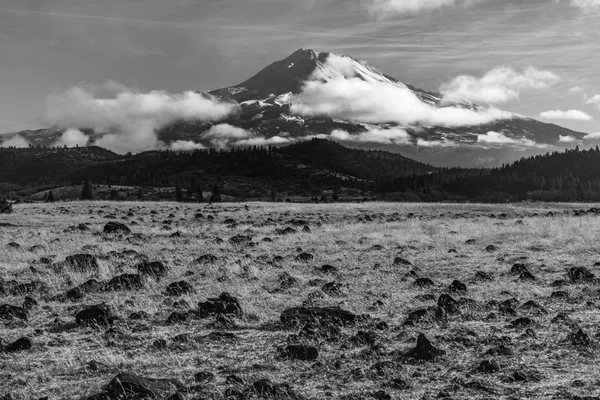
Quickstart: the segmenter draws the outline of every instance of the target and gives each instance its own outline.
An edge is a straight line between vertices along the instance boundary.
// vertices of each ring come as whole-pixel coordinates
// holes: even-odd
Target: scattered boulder
[[[227,292],[223,292],[218,298],[208,298],[206,302],[199,303],[198,308],[199,315],[202,317],[206,317],[210,315],[223,315],[242,316],[243,312],[238,299]]]
[[[499,250],[499,247],[494,245],[488,245],[485,249],[486,252],[495,252]]]
[[[577,331],[568,335],[568,338],[572,345],[578,347],[589,347],[592,343],[591,339],[590,338],[582,329],[578,329]]]
[[[102,285],[101,283],[94,279],[90,279],[80,285],[69,290],[65,293],[65,297],[70,300],[77,300],[83,298],[87,293],[91,293],[97,291],[101,289]]]
[[[346,285],[336,282],[330,282],[325,284],[324,284],[321,289],[322,291],[330,296],[335,297],[340,297],[345,295],[345,293]]]
[[[212,381],[215,379],[215,375],[212,373],[208,371],[200,371],[194,375],[194,380],[199,383],[207,383]]]
[[[457,301],[451,296],[447,294],[442,294],[438,299],[438,306],[446,310],[447,313],[451,314],[455,314],[460,312],[460,306],[458,301]]]
[[[168,274],[169,268],[161,261],[143,261],[133,266],[138,272],[141,275],[151,276],[158,279],[164,278]]]
[[[316,307],[296,307],[284,310],[280,317],[280,321],[287,327],[293,327],[311,322],[319,324],[332,324],[342,326],[355,324],[357,316],[350,312],[337,307],[326,307],[322,308]]]
[[[415,347],[404,354],[404,357],[413,359],[419,361],[433,361],[445,354],[445,351],[433,346],[429,340],[425,335],[421,333],[417,338],[417,342]]]
[[[412,266],[413,264],[409,261],[405,259],[400,257],[396,257],[394,260],[393,264],[396,265]]]
[[[163,379],[149,378],[129,373],[120,373],[112,379],[105,388],[105,392],[109,395],[111,399],[126,399],[161,398],[165,398],[174,392],[185,388],[182,383],[172,379]]]
[[[485,360],[481,362],[477,368],[477,371],[481,373],[486,373],[486,374],[498,372],[500,368],[499,364],[494,360]]]
[[[527,317],[521,317],[514,320],[510,323],[511,327],[516,328],[528,328],[532,327],[536,325],[535,321]]]
[[[5,346],[0,346],[0,351],[5,351],[3,352],[11,353],[18,352],[26,350],[31,349],[33,344],[31,339],[26,337],[22,337],[9,344]]]
[[[11,321],[16,319],[25,320],[25,322],[28,318],[28,310],[22,307],[6,304],[2,304],[0,307],[0,319]]]
[[[110,221],[112,222],[109,222],[104,226],[103,231],[106,234],[131,234],[131,229],[124,224],[114,221]]]
[[[78,312],[75,316],[76,324],[83,326],[104,326],[111,325],[116,319],[111,310],[105,303],[89,306],[82,310]]]
[[[95,256],[90,254],[76,254],[65,257],[65,263],[72,271],[82,273],[97,271],[99,267],[97,260]]]
[[[448,289],[450,292],[457,293],[466,293],[467,289],[466,285],[458,280],[454,280],[450,285]]]
[[[593,283],[597,281],[595,275],[585,267],[571,267],[568,272],[568,276],[572,283]]]
[[[322,266],[318,269],[323,273],[328,274],[334,274],[339,272],[339,270],[337,267],[330,265],[326,264]]]
[[[212,254],[207,253],[202,255],[195,260],[196,263],[205,264],[213,264],[217,262],[218,258]]]
[[[414,285],[422,288],[425,287],[429,287],[434,285],[434,282],[429,278],[418,278],[414,281]]]
[[[296,344],[288,345],[283,351],[283,356],[286,358],[304,361],[308,361],[317,360],[319,353],[317,348],[313,346],[308,345]]]
[[[174,325],[187,322],[188,318],[188,313],[176,311],[173,311],[169,316],[166,321],[166,325]]]
[[[306,252],[299,253],[295,258],[296,261],[302,261],[306,262],[307,261],[311,261],[314,259],[314,255],[311,254]]]
[[[171,283],[167,286],[166,291],[167,296],[180,296],[186,294],[191,294],[195,292],[193,286],[189,282],[185,281],[179,281]]]
[[[241,235],[237,235],[232,237],[227,241],[232,245],[237,246],[241,246],[250,244],[252,242],[252,238],[251,236]]]
[[[443,322],[447,322],[447,312],[443,307],[435,306],[424,309],[420,309],[410,312],[402,326],[414,326],[420,323]]]
[[[283,289],[288,289],[290,288],[299,286],[299,280],[292,276],[287,272],[282,272],[284,273],[280,274],[278,278],[280,286]]]
[[[103,286],[102,290],[106,291],[110,291],[133,290],[140,289],[145,286],[145,281],[142,275],[138,274],[124,274],[113,277]]]

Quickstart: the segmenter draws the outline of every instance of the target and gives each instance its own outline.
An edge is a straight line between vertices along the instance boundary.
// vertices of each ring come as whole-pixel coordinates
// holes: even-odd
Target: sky
[[[176,94],[191,90],[215,89],[240,83],[272,62],[285,58],[299,48],[311,48],[317,51],[351,55],[404,82],[432,91],[448,90],[455,95],[463,94],[473,100],[488,101],[498,108],[589,133],[600,132],[600,0],[202,0],[0,0],[0,133],[45,127],[48,103],[57,94],[82,85],[120,85],[143,93],[161,90]]]

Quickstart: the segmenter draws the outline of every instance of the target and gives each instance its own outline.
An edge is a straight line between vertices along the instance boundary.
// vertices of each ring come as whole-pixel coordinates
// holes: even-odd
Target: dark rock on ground
[[[69,290],[65,293],[65,297],[71,300],[75,300],[83,298],[85,294],[95,292],[101,289],[102,285],[101,283],[94,279],[90,279],[78,286]]]
[[[338,282],[330,282],[325,284],[324,284],[321,289],[323,292],[331,296],[336,297],[344,296],[345,294],[346,285],[343,284]]]
[[[192,285],[186,281],[179,281],[171,283],[167,286],[166,291],[167,296],[179,296],[185,294],[190,294],[195,292],[195,291]]]
[[[248,245],[252,240],[252,236],[241,235],[238,235],[231,237],[228,241],[231,245],[240,246],[244,245]]]
[[[5,346],[0,346],[0,351],[2,351],[10,353],[18,352],[26,350],[31,349],[33,345],[31,339],[26,337],[22,337],[9,344]]]
[[[105,388],[105,392],[113,399],[126,400],[130,400],[146,398],[165,398],[174,392],[185,388],[182,383],[172,379],[163,379],[149,378],[129,373],[120,373],[111,380]]]
[[[28,320],[28,310],[22,307],[6,304],[2,304],[0,307],[0,319],[11,321],[15,319]]]
[[[330,265],[327,264],[322,266],[318,269],[322,272],[327,274],[330,273],[338,273],[339,271],[339,269],[337,267]]]
[[[167,326],[168,325],[173,325],[186,322],[188,319],[188,313],[183,312],[173,311],[169,316],[166,321]]]
[[[215,380],[215,375],[212,373],[208,371],[200,371],[194,375],[194,380],[199,383],[207,383]]]
[[[494,245],[488,245],[485,249],[485,251],[490,252],[494,252],[499,250],[499,247]]]
[[[129,234],[131,233],[131,229],[124,224],[118,222],[112,221],[110,222],[109,222],[104,226],[103,231],[106,234]]]
[[[451,296],[447,294],[442,294],[438,299],[438,306],[441,307],[445,309],[447,313],[451,314],[455,314],[460,312],[460,306],[458,302]]]
[[[212,254],[204,254],[200,256],[196,259],[197,264],[198,263],[205,264],[213,264],[217,262],[218,258]]]
[[[592,343],[592,342],[589,336],[581,329],[580,329],[576,332],[569,334],[568,338],[572,345],[579,347],[589,347]]]
[[[457,293],[466,293],[467,289],[466,285],[458,280],[454,280],[450,285],[448,289],[450,292]]]
[[[226,292],[224,292],[217,298],[208,298],[206,302],[199,303],[198,308],[198,312],[201,317],[205,317],[211,315],[216,315],[220,314],[238,316],[238,317],[243,315],[243,311],[237,298]]]
[[[92,272],[99,270],[99,265],[95,256],[90,254],[76,254],[65,257],[65,263],[72,271],[81,273]]]
[[[319,353],[317,348],[313,346],[297,344],[298,345],[288,345],[283,351],[283,357],[287,358],[305,361],[310,361],[314,360],[318,358]]]
[[[420,309],[410,312],[402,326],[414,326],[419,323],[430,322],[447,322],[447,313],[445,309],[439,306],[435,306],[424,309]]]
[[[485,360],[481,362],[477,368],[477,371],[483,373],[494,373],[499,371],[500,367],[498,363],[494,360]]]
[[[532,327],[536,325],[534,321],[531,319],[527,317],[522,317],[514,320],[510,323],[511,327],[516,328],[527,328]]]
[[[132,290],[140,289],[144,287],[145,283],[144,277],[139,274],[123,274],[114,277],[111,279],[103,286],[102,290],[109,291]]]
[[[418,278],[414,281],[414,285],[415,285],[419,287],[426,287],[433,286],[434,284],[434,282],[429,278]]]
[[[425,335],[421,333],[417,338],[417,342],[415,347],[404,354],[404,357],[420,361],[433,361],[445,354],[445,351],[439,349],[431,344],[431,342],[427,339]]]
[[[111,310],[107,305],[103,304],[98,304],[87,307],[76,314],[75,318],[78,325],[87,326],[102,326],[111,325],[116,318],[113,314]]]
[[[303,252],[299,254],[295,257],[296,262],[297,261],[311,261],[314,259],[314,255],[311,254],[306,252]]]
[[[280,286],[283,289],[288,289],[290,288],[299,286],[299,280],[292,276],[287,272],[282,272],[284,273],[280,274],[278,278]]]
[[[492,281],[493,279],[493,278],[489,273],[482,271],[477,271],[475,275],[475,279],[479,281]]]
[[[357,316],[351,312],[342,309],[337,307],[326,307],[322,308],[316,307],[296,307],[284,310],[280,317],[280,321],[287,327],[293,327],[304,324],[308,322],[313,322],[318,324],[331,323],[342,326],[355,324]]]
[[[400,257],[396,257],[394,260],[393,264],[395,265],[399,265],[412,266],[413,264],[409,261],[405,259]]]
[[[568,272],[568,276],[572,283],[592,283],[596,282],[596,278],[594,274],[585,267],[571,267]]]
[[[133,266],[138,272],[139,274],[144,275],[151,276],[159,279],[165,277],[169,271],[169,269],[163,262],[159,261],[143,261]]]

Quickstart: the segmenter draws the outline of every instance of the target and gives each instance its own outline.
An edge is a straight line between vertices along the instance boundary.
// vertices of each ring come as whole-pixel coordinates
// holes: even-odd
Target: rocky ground
[[[0,399],[131,399],[148,398],[207,399],[600,399],[599,355],[600,255],[600,210],[579,205],[488,205],[359,204],[351,205],[119,203],[93,202],[17,205],[12,215],[0,215]]]

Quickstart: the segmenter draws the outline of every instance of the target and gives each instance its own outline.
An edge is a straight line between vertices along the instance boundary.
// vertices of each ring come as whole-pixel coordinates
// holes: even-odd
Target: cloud
[[[446,140],[430,140],[418,139],[416,143],[418,147],[424,147],[428,148],[441,147],[453,147],[457,146],[457,144],[453,142]]]
[[[578,7],[585,10],[600,9],[600,0],[570,0],[570,4],[575,7]]]
[[[535,89],[544,89],[552,86],[559,82],[560,78],[552,72],[545,70],[541,70],[531,67],[525,69],[523,73],[518,72],[508,67],[500,67],[489,71],[483,77],[479,78],[468,75],[462,75],[455,78],[451,81],[441,85],[440,91],[443,95],[443,102],[450,103],[465,100],[479,103],[494,104],[504,103],[518,98],[523,91]]]
[[[559,143],[570,143],[577,142],[577,140],[575,137],[567,135],[563,136],[564,135],[559,135]]]
[[[512,119],[513,114],[492,108],[481,110],[474,110],[456,107],[437,107],[423,102],[409,89],[389,82],[374,80],[364,80],[357,77],[333,76],[328,80],[324,80],[321,76],[317,75],[312,77],[305,83],[301,93],[294,97],[291,110],[295,114],[306,116],[324,116],[366,123],[387,123],[391,122],[407,125],[425,125],[458,126],[485,124],[500,119]]]
[[[89,137],[84,133],[77,129],[71,128],[65,131],[61,136],[54,144],[54,146],[65,146],[69,147],[82,146],[86,146],[89,141]]]
[[[535,147],[539,146],[533,141],[525,138],[520,139],[516,139],[505,136],[503,133],[492,131],[487,132],[489,133],[477,135],[477,142],[479,143],[495,145],[517,145],[531,147]]]
[[[540,117],[553,120],[559,119],[564,120],[569,120],[588,121],[593,120],[593,117],[580,110],[569,110],[565,111],[561,110],[551,110],[540,113]]]
[[[25,148],[29,146],[30,142],[21,136],[19,135],[15,135],[8,139],[1,142],[1,146],[4,147],[10,147]]]
[[[381,16],[410,14],[417,14],[447,7],[463,6],[467,7],[485,0],[367,0],[367,6],[372,12]]]
[[[170,94],[163,91],[152,91],[148,93],[135,92],[115,82],[110,82],[104,85],[74,87],[64,92],[48,96],[46,107],[46,122],[61,128],[88,128],[104,134],[95,144],[117,152],[150,150],[163,147],[157,136],[158,130],[176,121],[197,119],[211,121],[217,121],[236,111],[238,106],[221,102],[209,95],[192,92],[187,92],[180,94]]]
[[[586,99],[586,104],[592,104],[598,106],[600,109],[600,94],[596,94],[596,95]]]
[[[191,141],[177,140],[179,141],[172,142],[170,146],[170,149],[174,151],[186,151],[201,150],[206,148],[206,147],[199,143],[198,143]]]
[[[571,87],[568,91],[568,93],[572,94],[576,94],[584,92],[584,88],[580,86],[573,86],[575,87]]]
[[[597,133],[590,133],[584,136],[583,139],[588,140],[595,140],[600,139],[600,132],[595,132]]]
[[[398,128],[391,128],[389,129],[374,129],[356,134],[351,134],[343,130],[334,130],[330,135],[331,138],[336,140],[368,143],[391,144],[410,144],[411,137],[404,129]]]
[[[202,134],[202,139],[210,139],[210,143],[217,148],[224,149],[228,147],[230,143],[235,142],[239,140],[249,138],[253,134],[247,130],[224,123],[222,124],[214,125],[206,132]]]
[[[279,145],[288,144],[294,141],[294,139],[287,138],[278,136],[267,138],[259,136],[258,137],[254,137],[247,139],[243,139],[232,143],[233,145],[238,146],[258,146]]]

